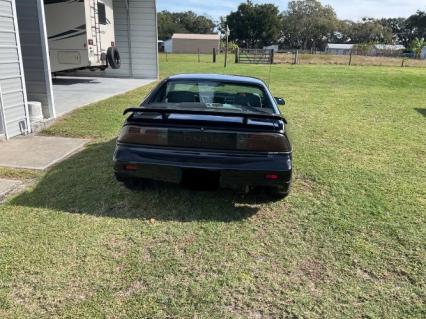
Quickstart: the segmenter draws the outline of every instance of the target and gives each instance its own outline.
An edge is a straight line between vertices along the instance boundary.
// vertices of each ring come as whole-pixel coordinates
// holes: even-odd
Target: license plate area
[[[182,177],[181,184],[185,187],[190,189],[201,190],[215,190],[219,188],[220,184],[220,178],[221,174],[220,171],[200,169],[195,169],[189,168],[187,169],[182,169]]]
[[[187,131],[169,130],[168,135],[168,145],[178,147],[202,148],[219,149],[236,149],[237,145],[237,134],[233,133],[217,132],[210,132],[190,130]]]

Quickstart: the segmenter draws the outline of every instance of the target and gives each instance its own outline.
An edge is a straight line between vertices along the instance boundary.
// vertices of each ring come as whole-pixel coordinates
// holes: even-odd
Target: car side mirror
[[[275,97],[276,103],[279,105],[285,105],[286,103],[284,99],[279,97]]]

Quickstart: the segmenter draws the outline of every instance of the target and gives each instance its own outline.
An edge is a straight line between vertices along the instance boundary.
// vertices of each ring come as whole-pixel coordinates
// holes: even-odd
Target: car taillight
[[[281,134],[273,133],[239,133],[237,139],[237,149],[240,150],[252,151],[265,152],[290,152],[291,148],[290,144],[286,136]]]
[[[168,141],[168,130],[159,128],[151,128],[132,126],[125,126],[122,131],[118,139],[119,142],[133,144],[156,145],[163,146],[167,145]]]
[[[266,176],[265,174],[265,179],[275,181],[273,180],[278,180],[280,178],[278,174],[267,174]]]
[[[134,164],[128,164],[124,166],[124,169],[128,171],[136,171],[138,169],[138,165]]]
[[[123,128],[118,140],[122,143],[159,146],[181,147],[210,149],[240,151],[283,153],[291,151],[290,143],[285,135],[276,133],[270,133],[252,132],[248,133],[242,132],[216,131],[201,130],[197,129],[189,130],[144,127],[128,125]]]

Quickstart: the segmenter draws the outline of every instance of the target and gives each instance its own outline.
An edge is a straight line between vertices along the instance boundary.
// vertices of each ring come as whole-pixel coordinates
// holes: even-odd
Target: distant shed
[[[406,48],[402,45],[395,45],[379,44],[375,44],[370,53],[370,55],[377,56],[400,56]]]
[[[275,52],[273,53],[278,53],[279,49],[279,45],[277,44],[273,45],[265,46],[262,48],[265,50],[272,50]]]
[[[220,45],[220,38],[219,34],[174,34],[172,37],[171,49],[173,53],[195,53],[199,50],[201,54],[202,53],[211,53],[213,50],[213,48],[219,49]]]
[[[354,46],[353,44],[334,44],[330,43],[328,44],[327,45],[325,51],[330,54],[339,55],[347,55],[351,54],[352,51]]]

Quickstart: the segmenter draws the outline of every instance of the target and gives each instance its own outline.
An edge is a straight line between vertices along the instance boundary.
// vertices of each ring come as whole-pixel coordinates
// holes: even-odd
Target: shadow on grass
[[[113,174],[112,157],[115,141],[110,141],[105,143],[90,145],[87,149],[52,168],[32,190],[24,193],[12,200],[11,204],[41,208],[47,208],[65,212],[85,214],[118,218],[131,218],[182,221],[205,220],[228,221],[242,220],[257,213],[258,208],[250,205],[258,201],[254,198],[245,198],[230,190],[222,190],[211,192],[200,192],[187,190],[177,185],[162,183],[155,183],[147,189],[135,192],[129,191],[116,181]]]
[[[425,117],[426,117],[426,108],[415,108],[416,111]]]

